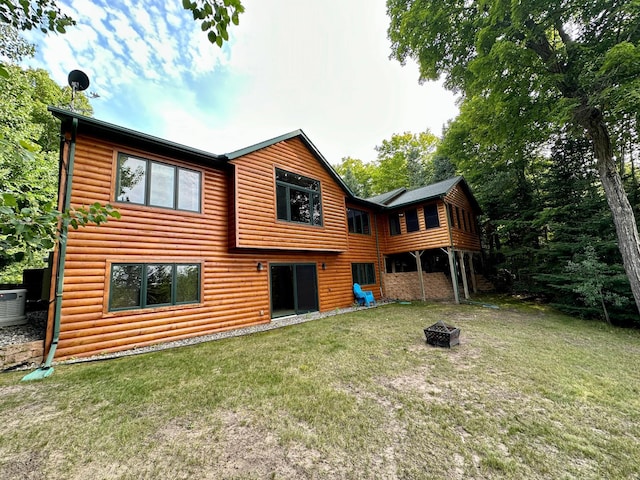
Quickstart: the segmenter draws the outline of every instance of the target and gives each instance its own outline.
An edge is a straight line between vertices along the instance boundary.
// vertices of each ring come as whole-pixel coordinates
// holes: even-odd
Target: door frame
[[[270,312],[271,318],[280,318],[288,315],[287,314],[274,317],[273,300],[272,267],[285,266],[292,267],[293,277],[292,283],[293,287],[294,311],[293,315],[298,315],[312,312],[319,311],[319,296],[318,273],[317,262],[275,262],[271,263],[268,263],[269,273],[269,290]],[[314,286],[315,302],[316,310],[299,310],[298,302],[299,298],[298,295],[297,266],[312,266],[314,269]]]

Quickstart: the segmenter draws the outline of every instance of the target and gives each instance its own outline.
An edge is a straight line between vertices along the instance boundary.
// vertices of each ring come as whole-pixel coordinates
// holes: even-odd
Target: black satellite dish
[[[68,75],[68,83],[72,90],[71,101],[71,110],[75,111],[74,103],[75,97],[75,93],[79,91],[84,91],[89,87],[90,83],[88,76],[83,72],[79,70],[72,70]]]
[[[68,83],[75,93],[75,91],[84,91],[89,87],[90,83],[88,76],[83,72],[79,70],[72,70],[68,76]]]

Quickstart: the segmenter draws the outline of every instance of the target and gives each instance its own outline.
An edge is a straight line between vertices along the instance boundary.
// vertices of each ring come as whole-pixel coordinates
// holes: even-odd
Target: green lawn
[[[501,305],[500,310],[468,305],[429,304],[387,305],[242,337],[103,362],[58,366],[53,376],[40,382],[19,383],[24,371],[0,375],[0,471],[1,479],[264,479],[335,478],[346,479],[476,479],[499,478],[591,479],[640,478],[640,332],[613,328],[564,316],[541,307],[492,299]],[[443,350],[425,345],[422,329],[441,318],[461,328],[461,346]]]

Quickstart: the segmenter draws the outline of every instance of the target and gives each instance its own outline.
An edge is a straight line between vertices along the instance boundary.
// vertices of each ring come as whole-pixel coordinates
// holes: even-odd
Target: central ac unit
[[[13,290],[0,290],[0,327],[4,326],[21,325],[26,323],[25,309],[26,295],[26,289],[15,289]]]

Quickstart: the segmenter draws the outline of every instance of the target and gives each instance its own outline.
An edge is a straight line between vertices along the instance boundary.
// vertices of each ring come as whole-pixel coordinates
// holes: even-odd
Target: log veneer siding
[[[445,202],[460,209],[461,213],[463,212],[471,214],[471,220],[474,224],[469,226],[469,221],[461,221],[461,225],[457,225],[457,219],[452,219],[454,224],[451,229],[455,250],[481,251],[481,247],[480,238],[478,230],[477,218],[474,213],[474,210],[468,198],[458,184],[445,196]],[[452,216],[457,215],[452,210]]]
[[[352,263],[374,263],[377,283],[368,287],[378,299],[383,275],[380,263],[382,255],[450,245],[445,204],[437,199],[440,228],[425,230],[423,205],[417,205],[420,231],[407,234],[403,219],[401,236],[389,236],[388,215],[383,209],[353,198],[335,177],[330,168],[304,136],[293,136],[230,156],[232,160],[191,149],[96,121],[83,119],[76,143],[71,202],[73,208],[97,202],[114,204],[122,216],[99,227],[91,226],[69,231],[66,251],[64,283],[61,302],[60,337],[55,360],[108,353],[270,322],[270,264],[316,264],[319,311],[326,311],[353,305]],[[200,299],[198,303],[116,311],[109,311],[110,272],[112,263],[200,263]],[[201,175],[201,212],[192,212],[116,202],[117,159],[119,152],[199,171]],[[276,213],[275,167],[320,181],[323,226],[315,226],[278,220]],[[357,209],[369,211],[372,235],[348,233],[346,209],[352,202]],[[457,248],[479,250],[479,235],[454,226],[451,233]],[[446,196],[445,201],[468,211],[473,211],[464,191],[457,186]],[[47,325],[46,354],[51,347],[54,308],[52,304]],[[70,145],[67,141],[62,158],[66,160]],[[59,192],[65,189],[64,173]],[[70,128],[70,121],[63,121],[64,128]],[[258,261],[266,268],[257,270]],[[52,300],[55,285],[52,281]]]
[[[188,158],[167,158],[79,134],[77,140],[72,195],[72,206],[111,202],[122,216],[99,227],[88,227],[70,231],[68,237],[59,343],[56,353],[56,360],[114,352],[270,322],[269,264],[274,263],[315,263],[318,277],[319,309],[324,312],[353,304],[351,262],[375,262],[378,287],[381,278],[376,259],[375,236],[348,235],[346,220],[345,194],[301,142],[294,140],[251,154],[247,162],[241,156],[230,172],[191,163]],[[201,263],[201,294],[200,303],[110,312],[108,307],[110,266],[114,263]],[[202,175],[202,213],[189,212],[115,202],[115,192],[117,156],[120,152],[198,170]],[[313,227],[275,220],[274,163],[278,166],[314,177],[321,182],[324,227]],[[260,183],[254,194],[234,196],[232,190],[236,181],[243,188]],[[234,241],[234,228],[238,231],[242,249]],[[259,261],[266,267],[261,273],[255,268]],[[257,169],[262,172],[256,176],[248,173]],[[240,221],[231,225],[236,214]],[[374,292],[379,299],[379,288],[374,288]]]
[[[300,139],[293,138],[256,151],[231,161],[235,168],[235,223],[234,227],[236,240],[235,248],[345,252],[347,248],[345,205],[345,193]],[[323,226],[315,226],[276,219],[275,167],[320,181]]]

